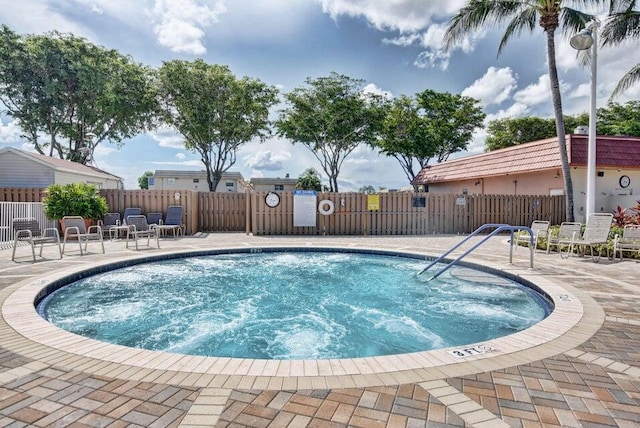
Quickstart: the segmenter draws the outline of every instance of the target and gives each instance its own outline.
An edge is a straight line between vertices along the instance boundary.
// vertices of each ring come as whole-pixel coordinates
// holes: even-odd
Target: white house
[[[114,175],[95,167],[35,153],[23,151],[12,147],[0,148],[0,187],[33,188],[44,188],[52,184],[66,184],[79,182],[93,184],[102,189],[124,189],[123,178]]]
[[[283,191],[292,192],[295,188],[296,179],[290,178],[288,174],[283,178],[252,177],[250,180],[251,186],[255,191]]]
[[[205,170],[193,171],[165,170],[155,170],[153,177],[149,177],[148,184],[149,190],[188,190],[205,192],[209,191],[206,172]],[[244,180],[241,172],[224,172],[215,192],[242,192],[244,188],[243,186]]]

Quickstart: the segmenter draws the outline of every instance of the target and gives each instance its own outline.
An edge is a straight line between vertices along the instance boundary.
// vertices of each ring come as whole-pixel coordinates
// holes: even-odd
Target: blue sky
[[[333,71],[364,80],[369,90],[399,95],[413,95],[426,89],[468,95],[480,100],[488,120],[505,117],[531,116],[552,117],[552,107],[548,85],[545,38],[541,29],[511,41],[500,56],[496,56],[502,29],[488,30],[474,35],[447,53],[442,50],[442,35],[450,16],[464,4],[464,0],[267,0],[135,0],[0,0],[0,22],[21,34],[41,33],[56,30],[84,37],[94,43],[132,56],[135,61],[155,67],[170,59],[194,60],[199,57],[210,63],[227,65],[237,77],[246,76],[257,78],[286,92],[304,84],[304,79],[325,76]],[[137,188],[137,179],[144,171],[160,169],[203,169],[198,156],[184,149],[181,138],[169,128],[129,139],[121,149],[103,143],[94,154],[97,166],[124,178],[126,188]],[[318,162],[305,147],[274,137],[264,143],[250,142],[239,151],[238,160],[231,170],[241,172],[244,177],[297,177],[309,166],[321,170]],[[356,190],[364,185],[392,188],[406,187],[408,182],[397,161],[362,146],[350,155],[343,165],[339,178],[340,191]],[[563,105],[566,115],[587,112],[589,107],[589,71],[579,66],[575,52],[560,34],[556,34],[557,64],[563,92]],[[600,50],[598,65],[597,106],[605,106],[616,81],[638,61],[636,42],[631,55],[623,47]],[[11,146],[28,149],[19,138],[20,130],[7,116],[0,116],[0,147]],[[484,147],[484,131],[478,131],[465,155],[482,152]],[[640,85],[635,86],[619,102],[640,98]]]

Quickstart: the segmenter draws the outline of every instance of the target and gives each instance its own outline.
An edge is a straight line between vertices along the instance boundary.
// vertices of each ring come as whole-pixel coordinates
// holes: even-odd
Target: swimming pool
[[[551,307],[542,295],[525,286],[495,275],[459,267],[435,281],[427,282],[427,277],[416,275],[425,265],[424,257],[396,253],[326,250],[305,251],[272,249],[264,252],[231,251],[225,254],[174,259],[128,267],[90,276],[58,290],[40,303],[39,312],[59,327],[89,337],[126,346],[196,355],[273,359],[317,359],[363,357],[421,351],[479,342],[525,329],[546,317]],[[195,279],[195,287],[186,285],[183,278]],[[141,280],[151,280],[145,286]]]

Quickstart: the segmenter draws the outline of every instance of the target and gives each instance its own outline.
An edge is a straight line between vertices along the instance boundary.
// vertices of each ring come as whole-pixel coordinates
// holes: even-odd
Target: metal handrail
[[[514,226],[506,224],[485,224],[478,228],[464,239],[452,247],[433,261],[419,273],[419,275],[423,273],[445,258],[449,254],[471,238],[479,234],[483,230],[491,228],[495,228],[496,229],[479,242],[475,244],[454,260],[434,274],[428,281],[430,281],[436,278],[481,245],[490,238],[500,232],[508,229],[511,233],[509,263],[512,264],[513,256],[514,231],[524,230],[529,232],[530,236],[530,243],[529,247],[530,251],[530,268],[533,269],[534,239],[534,235],[532,229],[527,226]]]

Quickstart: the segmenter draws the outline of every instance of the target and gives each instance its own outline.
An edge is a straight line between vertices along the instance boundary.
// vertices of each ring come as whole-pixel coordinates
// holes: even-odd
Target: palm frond
[[[601,32],[603,46],[618,44],[629,38],[640,38],[640,11],[629,10],[621,13],[614,14],[609,16]]]
[[[595,16],[575,9],[564,7],[560,14],[560,25],[562,28],[562,32],[565,37],[571,37],[586,27],[586,24],[595,19]]]
[[[444,45],[446,50],[448,50],[458,43],[468,34],[478,29],[484,27],[486,23],[499,24],[511,16],[521,8],[527,6],[526,1],[520,0],[469,0],[465,7],[461,8],[451,19],[444,36]]]
[[[612,94],[610,98],[612,100],[620,95],[632,86],[640,82],[640,64],[636,64],[630,71],[626,73],[618,83]]]
[[[519,35],[526,30],[532,33],[535,29],[538,18],[538,14],[535,9],[529,8],[531,9],[524,9],[516,16],[510,22],[505,30],[498,49],[498,56],[502,51],[507,43],[513,36],[515,34]]]

